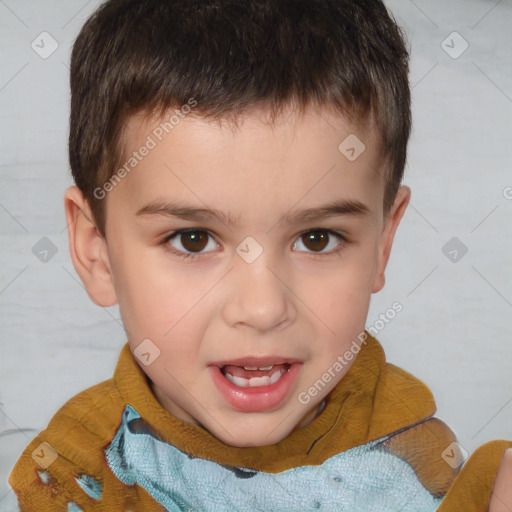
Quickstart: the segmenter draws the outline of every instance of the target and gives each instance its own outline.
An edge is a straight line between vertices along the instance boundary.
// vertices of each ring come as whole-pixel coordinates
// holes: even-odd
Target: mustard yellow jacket
[[[155,459],[154,446],[168,447],[190,460],[211,461],[223,469],[249,468],[253,471],[235,474],[245,486],[251,485],[250,477],[259,472],[268,477],[292,473],[291,469],[325,465],[336,457],[379,440],[379,450],[393,455],[411,467],[421,487],[440,501],[438,512],[487,512],[494,481],[502,453],[512,442],[503,440],[483,444],[461,467],[462,459],[454,433],[439,419],[433,417],[436,407],[432,394],[422,382],[403,370],[387,362],[382,347],[367,331],[368,336],[350,370],[328,396],[323,411],[305,428],[295,431],[274,446],[239,448],[225,444],[200,427],[185,423],[168,413],[155,398],[146,376],[131,353],[128,343],[122,349],[113,378],[89,388],[70,399],[53,417],[45,430],[36,436],[24,451],[10,474],[9,481],[17,495],[21,511],[144,511],[187,510],[187,494],[166,490],[161,482],[148,480],[148,463]],[[127,434],[147,433],[143,439],[149,440],[144,452],[126,463],[130,448]],[[127,429],[127,413],[136,419]],[[176,503],[176,508],[165,508],[164,503]],[[202,485],[199,477],[196,488]],[[210,492],[213,501],[216,492]]]

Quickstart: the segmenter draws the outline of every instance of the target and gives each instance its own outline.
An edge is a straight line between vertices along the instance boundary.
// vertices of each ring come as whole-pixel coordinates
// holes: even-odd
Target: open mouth
[[[249,387],[268,386],[278,382],[291,366],[289,363],[282,363],[280,364],[270,365],[262,367],[250,367],[246,366],[226,365],[219,368],[224,377],[236,386],[244,388]]]
[[[268,358],[256,358],[248,357],[241,360],[220,361],[209,366],[212,381],[226,401],[236,410],[244,412],[257,412],[270,411],[280,406],[289,396],[290,392],[299,376],[303,363],[294,359],[272,356],[273,361]]]

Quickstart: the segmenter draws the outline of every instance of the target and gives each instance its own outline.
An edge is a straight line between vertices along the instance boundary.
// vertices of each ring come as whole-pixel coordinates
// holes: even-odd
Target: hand
[[[512,447],[504,451],[496,477],[490,503],[489,512],[512,512]]]

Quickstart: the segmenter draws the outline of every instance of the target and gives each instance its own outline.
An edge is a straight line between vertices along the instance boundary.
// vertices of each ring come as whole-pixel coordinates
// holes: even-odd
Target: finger
[[[489,512],[512,512],[512,448],[508,448],[503,454],[495,481],[489,508]]]

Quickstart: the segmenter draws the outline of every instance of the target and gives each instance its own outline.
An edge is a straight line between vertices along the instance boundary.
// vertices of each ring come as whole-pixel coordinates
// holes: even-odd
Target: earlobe
[[[392,207],[386,219],[385,219],[378,250],[377,268],[373,282],[371,293],[376,293],[384,287],[385,281],[385,271],[389,258],[395,234],[399,224],[406,210],[411,198],[411,191],[409,187],[405,186],[401,186],[397,193]]]
[[[69,248],[72,261],[76,271],[81,279],[91,300],[99,306],[106,307],[114,305],[117,301],[106,242],[95,225],[91,211],[87,201],[78,187],[72,186],[65,191],[64,201],[69,240]]]

